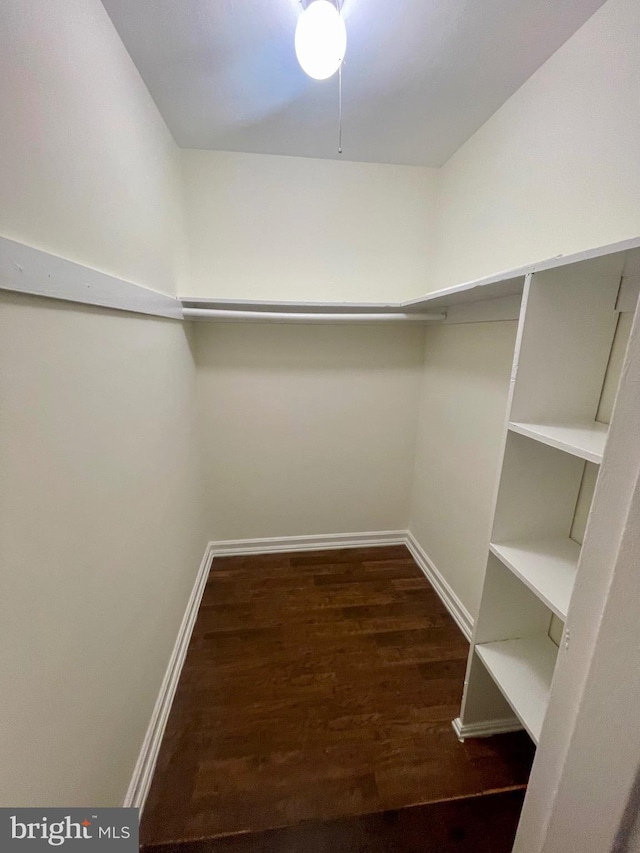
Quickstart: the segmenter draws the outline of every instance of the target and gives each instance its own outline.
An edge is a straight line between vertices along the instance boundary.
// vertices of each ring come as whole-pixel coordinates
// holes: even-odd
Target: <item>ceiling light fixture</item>
[[[317,80],[325,80],[332,76],[341,66],[346,49],[347,36],[344,21],[337,6],[328,0],[313,0],[303,11],[298,20],[295,33],[295,51],[301,67],[307,75]]]

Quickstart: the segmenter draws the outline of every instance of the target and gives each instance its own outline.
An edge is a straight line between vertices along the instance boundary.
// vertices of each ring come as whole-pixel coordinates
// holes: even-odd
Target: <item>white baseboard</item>
[[[452,726],[459,740],[463,740],[466,738],[488,737],[493,735],[522,730],[524,726],[515,718],[510,718],[502,720],[495,720],[464,725],[459,717],[452,721]]]
[[[310,536],[292,536],[272,538],[212,541],[210,546],[215,556],[247,555],[310,550],[325,550],[342,548],[369,547],[402,544],[406,543],[407,531],[403,530],[337,534],[322,534]]]
[[[214,555],[210,542],[207,547],[198,571],[179,631],[162,683],[136,765],[123,803],[123,807],[138,807],[141,815],[147,797],[165,729],[181,673]]]
[[[142,813],[153,775],[160,747],[208,576],[215,557],[250,555],[311,550],[322,550],[404,544],[420,568],[467,639],[471,638],[473,620],[449,585],[435,567],[411,533],[404,530],[339,534],[328,534],[256,539],[211,541],[206,548],[158,696],[130,784],[123,803],[124,807],[138,807]],[[502,723],[490,723],[476,733],[466,729],[462,735],[454,722],[454,728],[459,737],[478,737],[514,729],[505,727],[489,730],[489,726],[500,726]]]
[[[468,641],[471,640],[473,628],[473,619],[456,594],[448,583],[429,558],[421,546],[410,531],[407,531],[405,542],[412,556],[429,581],[449,612]]]

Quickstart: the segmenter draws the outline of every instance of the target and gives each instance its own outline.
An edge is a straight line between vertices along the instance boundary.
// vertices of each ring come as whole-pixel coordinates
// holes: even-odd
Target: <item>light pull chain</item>
[[[338,150],[338,154],[342,155],[342,65],[340,65],[338,75],[339,73],[339,81],[338,85],[339,95],[339,119]]]
[[[341,62],[338,71],[338,110],[339,116],[338,139],[338,154],[342,156],[342,66],[343,62]],[[342,4],[341,0],[335,0],[335,4],[339,15],[342,16]]]

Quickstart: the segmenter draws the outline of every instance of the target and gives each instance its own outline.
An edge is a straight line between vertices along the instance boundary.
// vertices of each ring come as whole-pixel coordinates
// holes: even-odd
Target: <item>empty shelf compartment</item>
[[[547,707],[557,652],[557,648],[546,634],[541,634],[522,638],[500,641],[476,645],[475,650],[512,709],[534,741],[538,743]]]

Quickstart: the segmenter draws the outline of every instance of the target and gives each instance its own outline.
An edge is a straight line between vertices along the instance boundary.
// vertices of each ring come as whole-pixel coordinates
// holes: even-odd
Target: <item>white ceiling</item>
[[[602,4],[603,0],[344,0],[343,11],[349,36],[343,74],[343,158],[348,160],[439,166]],[[301,0],[102,0],[178,144],[185,147],[330,158],[337,158],[337,75],[326,82],[307,79],[297,64],[292,44]]]

